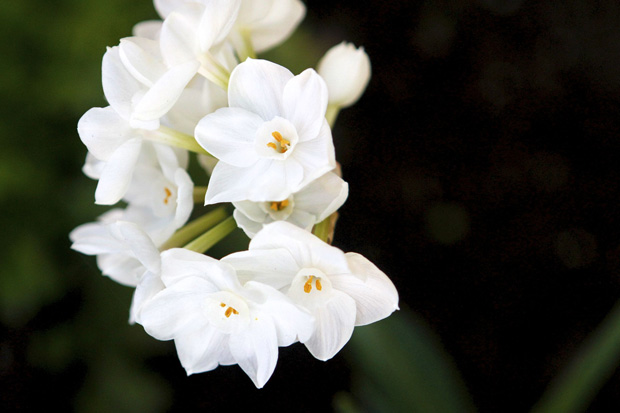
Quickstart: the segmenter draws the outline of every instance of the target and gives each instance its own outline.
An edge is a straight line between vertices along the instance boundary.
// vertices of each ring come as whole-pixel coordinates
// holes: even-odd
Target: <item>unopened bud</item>
[[[327,84],[329,95],[329,104],[343,108],[350,106],[358,100],[364,91],[369,81],[371,72],[369,56],[365,53],[363,47],[357,48],[351,43],[342,42],[328,50],[319,63],[318,68],[318,72],[323,78]]]

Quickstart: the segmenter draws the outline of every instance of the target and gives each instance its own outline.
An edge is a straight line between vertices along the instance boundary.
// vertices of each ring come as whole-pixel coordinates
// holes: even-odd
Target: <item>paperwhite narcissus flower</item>
[[[170,249],[161,254],[162,271],[161,278],[166,288],[158,293],[142,306],[139,321],[150,335],[160,340],[174,339],[179,358],[188,375],[211,370],[220,365],[238,364],[259,388],[263,387],[274,371],[278,355],[278,346],[287,346],[299,340],[304,342],[313,331],[312,316],[300,309],[281,293],[269,286],[255,282],[247,282],[243,287],[238,281],[233,267],[204,255],[183,249]]]
[[[261,202],[285,199],[336,166],[334,148],[330,129],[325,119],[327,103],[327,89],[323,80],[314,70],[309,69],[296,76],[282,66],[263,60],[248,59],[236,67],[231,75],[228,92],[229,107],[220,109],[202,119],[195,130],[196,141],[207,151],[219,159],[211,177],[205,199],[206,204],[247,200]]]
[[[370,61],[367,55],[362,47],[356,49],[354,45],[350,43],[342,42],[329,50],[319,62],[317,71],[322,76],[326,83],[329,91],[329,104],[343,108],[350,106],[358,100],[366,88],[369,81],[371,72]]]
[[[310,231],[314,225],[320,222],[329,216],[343,205],[348,195],[348,184],[333,172],[328,173],[313,181],[302,189],[283,200],[267,202],[237,201],[232,203],[236,208],[233,215],[239,227],[251,238],[265,225],[275,221],[286,221],[306,230]]]
[[[102,64],[102,82],[105,96],[109,103],[122,117],[128,121],[131,127],[154,130],[160,126],[159,119],[167,113],[173,106],[185,87],[194,76],[199,66],[198,62],[188,61],[173,65],[166,65],[162,58],[158,41],[146,38],[134,37],[121,39],[120,45],[108,49],[104,56]]]
[[[398,308],[398,293],[389,278],[373,264],[361,255],[354,253],[346,253],[325,243],[310,233],[287,222],[279,221],[265,226],[250,242],[249,250],[231,254],[220,260],[233,266],[236,270],[240,280],[265,283],[283,292],[297,304],[308,310],[314,315],[316,328],[312,336],[304,343],[313,356],[321,360],[329,360],[350,340],[354,327],[369,324],[385,318]]]

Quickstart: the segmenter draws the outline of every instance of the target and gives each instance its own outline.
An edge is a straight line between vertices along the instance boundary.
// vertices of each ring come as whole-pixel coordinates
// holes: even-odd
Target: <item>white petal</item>
[[[250,281],[243,286],[249,290],[254,290],[261,293],[267,298],[259,307],[260,313],[271,317],[275,326],[278,339],[278,346],[287,346],[297,341],[305,342],[313,333],[315,328],[314,321],[314,317],[306,310],[296,305],[286,296],[275,289],[257,281]]]
[[[201,51],[205,52],[216,46],[224,40],[233,26],[238,14],[241,0],[204,0],[205,8],[198,29],[199,42]]]
[[[304,343],[310,352],[315,358],[325,361],[331,359],[349,340],[353,332],[356,314],[356,308],[354,300],[347,295],[334,289],[329,300],[309,309],[315,317],[315,324],[316,328],[314,334]]]
[[[220,359],[227,360],[231,358],[228,346],[228,337],[211,326],[206,326],[175,337],[175,344],[179,358],[188,375],[213,370],[218,366]]]
[[[134,292],[130,309],[130,324],[139,323],[141,322],[140,315],[143,305],[165,288],[161,280],[160,275],[147,271],[141,278]]]
[[[256,52],[260,53],[276,46],[288,38],[299,24],[305,15],[305,7],[301,1],[297,0],[272,0],[271,12],[250,26],[250,32],[252,43]]]
[[[183,4],[184,0],[154,0],[154,6],[159,15],[163,18],[165,18],[177,8],[182,4]]]
[[[103,108],[93,108],[87,111],[80,119],[78,123],[78,132],[81,139],[84,144],[93,155],[100,160],[106,160],[110,158],[114,152],[122,143],[131,138],[138,135],[121,116],[110,106]]]
[[[239,365],[252,380],[257,388],[262,388],[271,376],[276,366],[278,354],[278,346],[276,329],[271,319],[267,317],[260,317],[257,319],[253,319],[248,327],[243,333],[230,336],[230,349],[232,354]]]
[[[249,201],[240,201],[234,203],[235,208],[252,220],[260,223],[264,222],[268,214],[259,206],[260,204],[255,202]]]
[[[199,277],[203,279],[210,285],[207,290],[207,283],[203,287],[204,291],[213,292],[224,290],[234,291],[242,288],[237,280],[234,270],[231,266],[215,259],[199,253],[181,248],[175,248],[164,251],[161,255],[162,269],[162,280],[166,286],[172,285],[187,277]]]
[[[195,131],[196,141],[208,152],[220,160],[236,167],[245,167],[253,165],[258,159],[254,146],[256,131],[264,121],[256,114],[240,108],[221,108],[203,118],[198,124]]]
[[[134,111],[132,115],[132,121],[139,121],[146,122],[157,119],[165,115],[173,106],[180,96],[187,84],[197,72],[200,64],[196,61],[190,61],[173,67],[157,80],[149,90],[144,95],[138,104],[134,107]]]
[[[100,223],[88,223],[76,227],[69,235],[72,242],[71,248],[86,255],[94,255],[119,251],[122,247],[120,246],[119,241],[115,239],[111,236],[107,225]]]
[[[149,236],[135,224],[130,222],[119,221],[111,226],[111,232],[116,237],[127,246],[128,246],[133,254],[145,268],[154,273],[159,273],[161,268],[160,265],[160,255],[158,250]]]
[[[252,220],[239,209],[234,209],[233,216],[238,227],[241,228],[250,239],[262,228],[263,224],[256,221]]]
[[[327,86],[321,77],[312,69],[308,69],[303,72],[289,81],[286,85],[283,92],[283,99],[284,117],[293,123],[299,136],[300,143],[315,138],[324,124],[328,98]]]
[[[231,74],[229,85],[229,106],[234,107],[239,107],[255,113],[267,122],[282,113],[282,98],[285,85],[294,76],[289,70],[279,65],[265,60],[248,59],[236,67]]]
[[[387,317],[394,311],[398,309],[398,293],[395,287],[389,278],[371,262],[360,254],[354,253],[345,254],[353,275],[343,275],[330,277],[333,287],[344,292],[350,296],[355,300],[357,308],[357,313],[355,325],[364,325],[372,323]]]
[[[102,274],[112,279],[116,282],[127,286],[136,287],[145,271],[144,266],[133,255],[120,252],[119,253],[103,254],[97,255],[96,260]]]
[[[137,37],[147,38],[154,40],[158,40],[163,22],[158,20],[150,20],[141,22],[135,25],[132,30],[132,34]]]
[[[260,188],[264,186],[263,178],[271,165],[272,161],[259,161],[251,167],[243,168],[236,167],[223,162],[218,162],[214,168],[209,183],[205,199],[205,204],[212,204],[222,202],[232,202],[250,199],[252,194],[256,192],[260,192]]]
[[[299,268],[318,268],[328,275],[333,274],[349,273],[350,271],[344,254],[340,249],[328,245],[312,234],[294,225],[284,221],[277,221],[267,225],[250,241],[249,249],[252,251],[257,250],[269,250],[283,248],[288,250],[296,261]]]
[[[119,52],[119,47],[117,46],[108,49],[103,58],[102,65],[102,83],[105,96],[107,100],[110,104],[124,119],[129,120],[132,112],[132,102],[136,94],[140,93],[144,86],[132,76],[122,63]]]
[[[196,60],[200,52],[199,47],[197,29],[204,9],[204,5],[197,3],[185,3],[169,15],[163,23],[160,36],[160,47],[164,60],[168,66],[172,66],[192,60]]]
[[[205,327],[207,322],[202,312],[203,302],[208,293],[208,285],[205,290],[206,281],[198,277],[187,277],[168,287],[156,295],[142,307],[140,321],[148,334],[159,340],[170,340],[182,334],[186,334]]]
[[[145,38],[135,37],[125,38],[120,40],[119,49],[119,56],[125,68],[135,79],[148,88],[152,86],[163,73],[165,69],[159,53],[159,45],[157,41]]]
[[[304,168],[304,182],[303,186],[332,170],[336,167],[335,152],[330,128],[325,120],[318,136],[314,139],[298,143],[292,155]]]
[[[234,253],[222,258],[221,261],[229,264],[234,267],[240,282],[245,283],[249,281],[254,281],[266,284],[276,289],[281,289],[289,285],[300,268],[288,250],[282,248],[278,249],[241,251]]]
[[[333,172],[329,172],[313,181],[297,193],[295,195],[295,199],[296,209],[301,209],[316,216],[316,221],[319,222],[325,219],[342,206],[348,197],[348,184]]]
[[[142,139],[138,138],[133,138],[120,145],[108,160],[102,171],[95,193],[95,203],[103,205],[112,205],[119,201],[126,192],[129,186],[134,169],[140,153],[142,143]]]

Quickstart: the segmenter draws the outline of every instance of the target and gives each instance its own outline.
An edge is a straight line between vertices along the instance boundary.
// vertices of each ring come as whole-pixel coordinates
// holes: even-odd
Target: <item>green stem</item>
[[[163,251],[167,249],[181,247],[209,229],[226,218],[227,214],[224,207],[220,207],[211,211],[187,224],[174,233],[170,239],[159,249]]]
[[[585,411],[587,407],[608,378],[612,375],[620,362],[620,301],[618,301],[610,312],[599,326],[585,341],[570,362],[550,385],[538,403],[533,409],[532,413],[557,413]]]
[[[329,125],[333,128],[334,125],[340,110],[341,110],[341,107],[336,105],[328,105],[326,112],[326,121],[327,119]]]
[[[322,221],[314,226],[312,232],[312,233],[323,241],[327,243],[329,243],[330,228],[330,217],[328,217]]]
[[[219,86],[226,90],[228,89],[228,83],[230,76],[230,72],[222,65],[217,61],[210,52],[206,52],[201,56],[199,56],[199,61],[201,62],[201,66],[198,71],[198,73]]]
[[[206,186],[195,186],[193,189],[193,199],[196,204],[204,203],[206,194],[207,188]]]
[[[184,246],[185,249],[188,249],[196,252],[203,253],[215,245],[237,228],[236,222],[232,216],[231,216],[226,219],[194,240]]]
[[[242,49],[237,51],[238,56],[240,62],[244,62],[248,57],[256,60],[256,55],[251,39],[250,33],[246,30],[242,30],[241,34],[242,44]]]
[[[149,140],[154,142],[166,144],[167,145],[184,149],[201,154],[212,156],[199,145],[193,136],[185,134],[164,126],[160,126],[158,130],[146,134],[145,137]]]

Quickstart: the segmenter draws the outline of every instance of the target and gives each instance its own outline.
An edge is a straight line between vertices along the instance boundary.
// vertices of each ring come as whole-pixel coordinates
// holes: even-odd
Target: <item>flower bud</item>
[[[371,71],[369,58],[362,47],[356,49],[354,45],[350,43],[343,42],[329,49],[318,64],[318,72],[323,78],[327,84],[329,95],[329,104],[341,107],[346,107],[350,106],[358,100],[365,89],[369,81]]]

